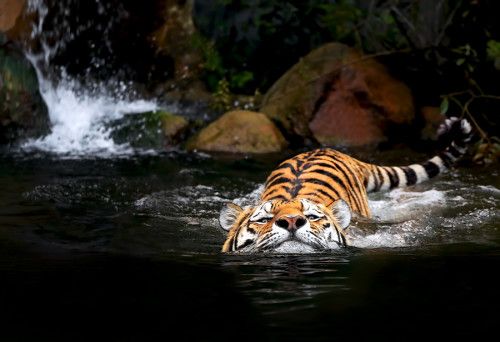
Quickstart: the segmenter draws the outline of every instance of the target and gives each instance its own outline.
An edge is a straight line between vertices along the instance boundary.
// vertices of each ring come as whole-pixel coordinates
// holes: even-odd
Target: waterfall
[[[54,36],[54,32],[44,32],[44,24],[50,10],[44,0],[28,0],[27,11],[35,14],[37,18],[32,26],[31,39],[37,43],[38,49],[27,48],[25,53],[35,68],[37,73],[41,94],[48,108],[51,125],[51,132],[46,136],[36,139],[30,139],[22,144],[22,149],[26,151],[42,151],[64,155],[77,156],[105,156],[141,152],[131,148],[129,144],[116,144],[111,137],[112,129],[105,123],[122,118],[126,113],[137,113],[151,111],[157,109],[157,104],[153,101],[141,100],[134,92],[127,81],[119,80],[88,82],[83,85],[80,80],[68,74],[64,67],[55,67],[51,64],[55,55],[62,49],[79,33],[83,32],[90,23],[83,23],[77,32],[64,32],[68,25],[64,21],[60,23],[59,34]],[[96,0],[99,12],[106,11],[105,5]],[[105,61],[94,60],[93,63],[104,63]],[[110,25],[114,24],[110,18]]]

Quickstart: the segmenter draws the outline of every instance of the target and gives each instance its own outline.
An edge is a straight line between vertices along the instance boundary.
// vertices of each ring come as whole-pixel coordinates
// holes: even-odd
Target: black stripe
[[[268,184],[272,182],[278,178],[281,177],[285,176],[284,172],[277,172],[273,171],[266,181],[266,186],[267,188]]]
[[[405,173],[406,179],[406,185],[408,186],[416,184],[417,180],[417,176],[414,170],[409,167],[402,167],[403,172]]]
[[[343,180],[336,175],[327,171],[323,169],[318,169],[310,170],[311,173],[318,173],[326,176],[330,178],[338,184],[342,186],[347,195],[357,207],[356,209],[361,210],[362,207],[358,198],[354,194],[355,188],[351,182],[346,172],[338,166],[334,168],[332,166],[325,163],[319,163],[315,165],[323,164],[324,166],[337,171],[340,171],[346,180],[350,188],[351,189],[347,189],[346,185]]]
[[[452,156],[456,158],[460,158],[458,157],[462,156],[462,153],[457,150],[453,145],[450,145],[446,150],[451,153]]]
[[[291,192],[291,188],[286,186],[282,186],[277,188],[276,188],[271,191],[269,191],[271,189],[266,189],[268,190],[262,195],[262,199],[266,199],[267,201],[267,197],[274,193],[275,192],[280,191],[284,191],[288,193],[289,195]],[[267,191],[268,191],[270,192],[268,193]]]
[[[277,187],[271,190],[272,189],[266,189],[266,190],[261,197],[262,199],[266,198],[274,193],[279,191],[283,191],[283,190],[289,193],[291,189],[290,187],[284,186],[280,186],[282,187]],[[272,191],[269,191],[270,190]]]
[[[328,183],[319,179],[310,178],[306,178],[301,180],[303,181],[303,182],[315,184],[323,186],[326,188],[327,188],[333,192],[337,197],[338,198],[340,198],[340,196],[336,189],[334,188]]]
[[[438,166],[434,162],[430,161],[428,161],[421,165],[424,167],[424,168],[429,178],[432,178],[439,174],[440,170]]]
[[[463,140],[453,140],[453,141],[455,144],[456,145],[461,148],[466,148],[467,145],[465,141]]]
[[[443,152],[438,155],[441,159],[442,160],[445,167],[449,169],[454,163],[455,159],[453,159],[445,152]]]
[[[341,234],[343,245],[345,248],[347,245],[347,243],[344,235],[342,234]]]
[[[292,198],[296,196],[298,196],[297,195],[302,187],[302,180],[298,179],[297,179],[292,183],[294,184],[292,189],[288,188],[285,188],[286,191],[290,194]]]
[[[253,240],[249,239],[245,240],[245,241],[242,246],[239,247],[239,249],[241,249],[253,243]]]
[[[350,171],[350,168],[341,160],[334,156],[329,155],[325,154],[324,156],[331,160],[332,164],[322,163],[318,163],[314,165],[320,165],[326,167],[334,168],[336,170],[340,171],[344,177],[347,181],[350,187],[354,191],[353,198],[355,203],[360,211],[363,206],[361,205],[361,201],[356,194],[356,187],[352,183],[349,176],[345,170]],[[362,189],[358,186],[358,192],[364,192],[366,188]],[[357,179],[356,175],[353,175],[354,178]],[[350,194],[350,191],[347,193]]]
[[[331,199],[334,200],[339,198],[341,197],[335,198],[333,197],[328,193],[321,189],[316,189],[315,191],[319,193],[320,193],[326,197]]]
[[[371,175],[373,176],[374,180],[374,186],[372,190],[370,191],[377,191],[380,186],[379,185],[379,180],[377,176],[375,171],[373,170],[371,170]],[[376,169],[376,166],[375,167]]]
[[[379,180],[378,185],[375,191],[379,191],[382,186],[383,184],[384,186],[384,178],[382,174],[381,169],[380,167],[376,166],[376,172],[379,177],[380,181]]]
[[[317,195],[319,194],[309,192],[309,193],[302,194],[302,196],[314,196],[320,199],[322,199],[321,196]]]
[[[284,183],[288,183],[292,181],[288,178],[284,177],[280,177],[278,178],[277,178],[270,183],[266,185],[266,188],[270,188],[276,185]]]
[[[389,177],[390,183],[390,189],[392,189],[398,187],[399,183],[399,178],[397,172],[392,168],[387,168],[389,169],[385,169]]]
[[[271,201],[277,199],[286,200],[288,199],[284,196],[282,195],[278,195],[270,198],[266,198],[266,201]]]
[[[315,169],[310,171],[309,173],[317,173],[323,175],[324,175],[330,178],[335,182],[339,184],[344,188],[346,188],[346,186],[342,180],[337,176],[335,175],[330,172],[323,169]]]
[[[304,161],[299,159],[296,160],[297,166],[298,171],[304,163]]]
[[[232,246],[232,250],[235,251],[237,250],[237,244],[236,246],[237,238],[237,237],[239,233],[239,231],[235,233],[233,240]]]
[[[287,168],[291,171],[293,175],[297,177],[300,173],[301,172],[290,163],[288,162],[286,162],[282,164],[275,170],[274,171],[282,170],[283,169],[287,169]]]

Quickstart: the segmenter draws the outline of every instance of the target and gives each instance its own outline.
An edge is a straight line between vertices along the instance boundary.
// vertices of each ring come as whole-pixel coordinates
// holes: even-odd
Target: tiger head
[[[260,251],[269,251],[282,252],[298,250],[310,252],[335,248],[347,245],[344,229],[349,225],[351,218],[351,212],[347,203],[340,199],[327,206],[304,199],[294,199],[290,200],[278,200],[266,201],[253,207],[242,208],[232,203],[228,203],[221,211],[219,221],[222,228],[229,232],[222,249],[223,252],[241,252],[248,253]]]

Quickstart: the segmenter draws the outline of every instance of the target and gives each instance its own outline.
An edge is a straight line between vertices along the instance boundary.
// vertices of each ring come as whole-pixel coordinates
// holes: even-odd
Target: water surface
[[[3,154],[0,158],[0,302],[3,314],[1,340],[82,341],[101,339],[121,341],[174,340],[355,340],[373,338],[395,339],[428,338],[436,335],[443,338],[479,338],[494,330],[498,321],[498,281],[495,275],[500,261],[499,205],[500,197],[499,171],[494,168],[460,168],[435,180],[406,189],[371,196],[371,206],[376,218],[374,222],[353,222],[354,247],[334,252],[303,255],[223,255],[219,252],[224,236],[217,223],[218,212],[225,201],[232,200],[244,205],[254,201],[267,174],[276,164],[280,156],[241,159],[172,152],[162,154],[104,158],[62,157],[48,154]],[[402,164],[426,157],[404,151],[368,157]]]

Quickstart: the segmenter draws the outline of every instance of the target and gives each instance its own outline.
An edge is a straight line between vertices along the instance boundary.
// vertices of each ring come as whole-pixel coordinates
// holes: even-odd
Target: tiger
[[[472,135],[472,129],[467,119],[459,119],[454,117],[445,120],[438,130],[438,134],[446,133],[452,137],[451,142],[445,149],[425,162],[403,166],[379,166],[361,161],[331,148],[321,148],[299,154],[282,162],[267,178],[259,201],[256,205],[243,208],[233,203],[226,203],[220,213],[219,220],[220,226],[228,233],[221,252],[233,252],[250,253],[271,251],[280,252],[292,249],[308,252],[332,250],[351,245],[347,233],[353,214],[371,219],[371,212],[368,203],[368,193],[409,186],[423,182],[448,170],[467,150],[467,145]]]

